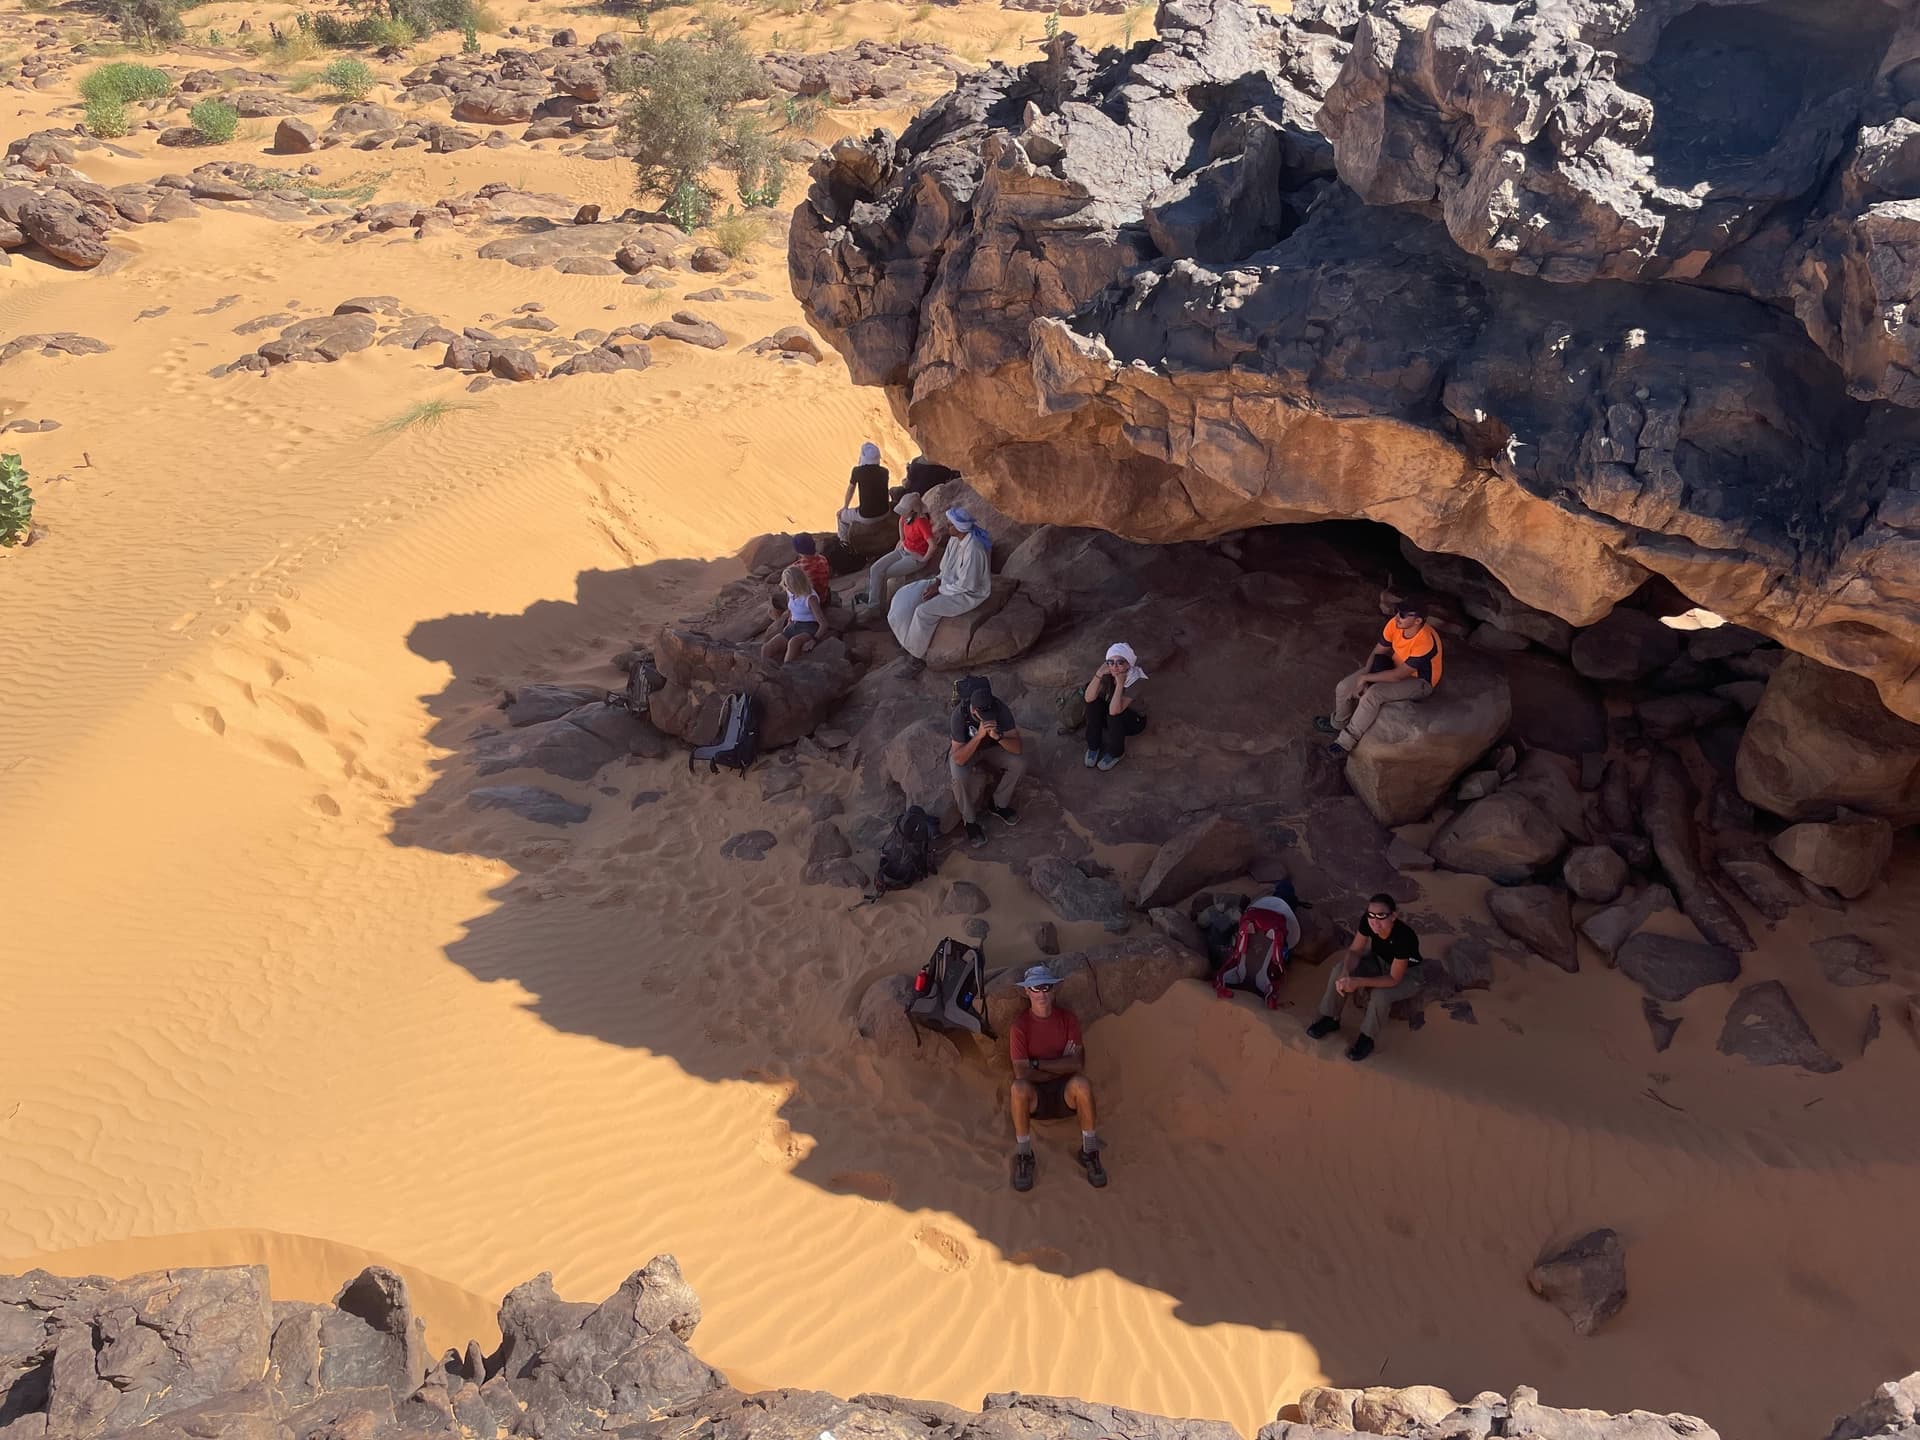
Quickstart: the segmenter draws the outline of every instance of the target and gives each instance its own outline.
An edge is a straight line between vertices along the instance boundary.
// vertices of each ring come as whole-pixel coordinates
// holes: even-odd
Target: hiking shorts
[[[802,638],[816,638],[820,629],[817,622],[809,621],[795,621],[789,623],[782,632],[783,638],[789,639]]]
[[[1065,1090],[1071,1078],[1062,1076],[1031,1081],[1038,1094],[1030,1118],[1046,1121],[1065,1119],[1073,1115],[1074,1111],[1065,1098]]]

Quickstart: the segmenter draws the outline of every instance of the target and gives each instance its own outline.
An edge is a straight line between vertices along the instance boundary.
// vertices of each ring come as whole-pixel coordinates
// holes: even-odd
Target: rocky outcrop
[[[158,1271],[122,1279],[57,1277],[40,1270],[0,1277],[0,1408],[10,1434],[53,1439],[134,1434],[207,1440],[336,1440],[340,1437],[634,1436],[697,1429],[716,1440],[853,1435],[879,1440],[1091,1440],[1104,1436],[1178,1440],[1241,1440],[1225,1421],[1166,1418],[1070,1398],[1003,1393],[985,1395],[979,1410],[870,1393],[849,1400],[802,1389],[742,1393],[690,1349],[703,1307],[672,1255],[651,1259],[600,1304],[562,1299],[545,1273],[509,1291],[499,1309],[500,1343],[490,1355],[475,1342],[432,1358],[400,1276],[375,1266],[346,1282],[329,1305],[270,1300],[265,1266]],[[1439,1387],[1309,1388],[1298,1397],[1299,1421],[1274,1420],[1255,1440],[1326,1440],[1353,1433],[1435,1440],[1528,1436],[1586,1440],[1717,1440],[1712,1427],[1688,1415],[1550,1408],[1530,1386],[1458,1400]],[[1542,1259],[1528,1280],[1569,1314],[1582,1335],[1617,1311],[1626,1291],[1622,1250],[1614,1232],[1601,1229]],[[1911,1435],[1920,1407],[1919,1373],[1887,1384],[1835,1426],[1827,1440]],[[1135,968],[1102,969],[1104,983],[1124,989]],[[1086,970],[1071,956],[1063,992]],[[1130,990],[1107,1009],[1141,998]]]
[[[1472,557],[1527,610],[1588,626],[1657,574],[1695,602],[1873,684],[1893,713],[1920,721],[1919,488],[1905,459],[1920,435],[1920,334],[1903,319],[1920,286],[1920,125],[1901,113],[1914,97],[1904,5],[1857,0],[1811,9],[1765,0],[1707,5],[1635,0],[1492,8],[1466,0],[1375,0],[1281,16],[1236,0],[1171,0],[1151,42],[1094,56],[1062,34],[1034,64],[970,74],[905,131],[836,142],[793,220],[789,254],[795,293],[859,382],[885,386],[921,445],[1017,518],[1105,528],[1141,540],[1200,538],[1259,523],[1353,516],[1388,522],[1422,550]]]

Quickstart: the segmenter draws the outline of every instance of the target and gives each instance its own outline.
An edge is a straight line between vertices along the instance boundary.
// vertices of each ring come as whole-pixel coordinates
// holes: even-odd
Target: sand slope
[[[750,283],[778,298],[713,307],[736,346],[713,354],[660,344],[650,371],[467,393],[428,356],[374,349],[339,363],[215,381],[204,372],[253,345],[232,327],[269,310],[379,292],[464,324],[536,299],[563,330],[658,317],[633,287],[476,261],[461,239],[320,247],[283,224],[227,214],[132,232],[118,273],[79,278],[22,258],[0,276],[0,332],[75,329],[112,343],[109,355],[10,362],[0,373],[0,412],[61,420],[60,431],[17,438],[40,490],[44,541],[0,558],[0,866],[9,897],[0,1075],[0,1260],[85,1270],[265,1258],[279,1294],[321,1297],[370,1255],[405,1266],[438,1345],[460,1343],[510,1285],[548,1268],[565,1294],[598,1298],[655,1251],[676,1252],[707,1306],[700,1352],[737,1381],[976,1398],[990,1388],[1060,1391],[1257,1426],[1311,1382],[1540,1386],[1558,1403],[1693,1409],[1739,1437],[1801,1436],[1920,1354],[1907,1219],[1920,1197],[1920,1152],[1908,1115],[1920,1054],[1898,1026],[1834,1078],[1748,1072],[1712,1053],[1721,1003],[1702,996],[1667,1055],[1652,1055],[1633,993],[1606,974],[1504,973],[1469,1025],[1438,1018],[1360,1071],[1300,1038],[1308,975],[1278,1017],[1187,988],[1099,1027],[1092,1040],[1115,1184],[1094,1195],[1049,1135],[1034,1197],[1011,1195],[992,1083],[962,1066],[880,1064],[853,1044],[848,1016],[872,976],[916,963],[943,928],[931,890],[852,912],[846,892],[799,886],[802,812],[762,801],[757,783],[691,777],[674,761],[614,766],[586,785],[516,774],[593,804],[590,821],[561,834],[465,807],[465,744],[509,685],[538,678],[617,684],[606,658],[737,573],[723,557],[754,532],[828,523],[857,445],[874,437],[898,466],[911,444],[839,364],[781,369],[733,349],[798,318],[773,244]],[[1587,1342],[1524,1290],[1523,1273],[1543,1241],[1603,1222],[1629,1237],[1634,1297],[1616,1326]],[[381,157],[400,193],[436,194],[495,178],[625,204],[621,169],[532,151],[430,156]],[[989,889],[996,935],[1040,912],[1003,871],[960,858],[947,871]],[[1856,1034],[1865,998],[1796,986],[1822,1036]],[[1897,953],[1912,904],[1886,892],[1846,923]],[[382,423],[430,398],[471,403],[436,427],[381,435]],[[719,859],[723,839],[753,827],[781,837],[759,865]],[[1425,904],[1435,916],[1478,910],[1476,883],[1436,879]],[[1803,917],[1753,973],[1804,974]],[[968,5],[950,25],[1038,27],[1039,18]],[[176,156],[94,166],[106,183],[174,168]],[[847,788],[845,772],[816,771],[809,793]]]

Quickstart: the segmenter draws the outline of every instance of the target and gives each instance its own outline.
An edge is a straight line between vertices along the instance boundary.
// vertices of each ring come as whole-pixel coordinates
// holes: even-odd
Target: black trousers
[[[1135,709],[1130,709],[1117,716],[1109,715],[1106,702],[1099,702],[1087,708],[1086,739],[1087,748],[1099,753],[1116,756],[1124,756],[1126,737],[1141,733],[1146,725],[1146,716]]]

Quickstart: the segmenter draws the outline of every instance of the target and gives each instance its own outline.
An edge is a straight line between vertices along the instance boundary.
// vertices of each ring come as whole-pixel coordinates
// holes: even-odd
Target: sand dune
[[[0,332],[69,328],[108,340],[108,355],[11,361],[0,374],[0,412],[62,422],[17,440],[40,492],[44,541],[0,557],[0,866],[10,900],[0,1072],[0,1262],[82,1270],[266,1259],[278,1294],[319,1298],[372,1256],[404,1269],[440,1346],[484,1334],[494,1296],[542,1269],[569,1295],[600,1296],[655,1251],[675,1252],[708,1305],[700,1352],[741,1382],[976,1398],[990,1388],[1064,1392],[1257,1426],[1311,1382],[1539,1386],[1559,1403],[1691,1409],[1741,1437],[1805,1435],[1920,1351],[1907,1218],[1920,1194],[1920,1149],[1907,1114],[1920,1056],[1898,1031],[1833,1078],[1737,1071],[1713,1052],[1713,1007],[1691,1008],[1673,1050],[1653,1060],[1635,1000],[1597,975],[1505,974],[1468,1025],[1439,1018],[1361,1071],[1300,1038],[1308,975],[1277,1017],[1186,987],[1101,1025],[1092,1038],[1115,1184],[1092,1193],[1049,1136],[1034,1197],[1008,1192],[993,1082],[968,1066],[879,1062],[853,1040],[851,1010],[872,977],[916,963],[946,925],[928,888],[855,911],[846,892],[799,885],[803,812],[669,760],[616,766],[567,791],[594,813],[562,835],[466,807],[467,743],[509,686],[536,679],[618,684],[608,657],[739,573],[727,555],[756,532],[828,524],[857,445],[873,437],[898,466],[912,443],[837,361],[801,370],[733,352],[797,317],[776,236],[753,260],[750,284],[776,298],[711,307],[735,345],[714,354],[661,344],[647,372],[494,388],[474,397],[427,355],[373,348],[341,363],[214,380],[205,371],[252,346],[232,328],[259,314],[373,292],[466,325],[535,299],[564,330],[650,317],[632,287],[474,260],[465,239],[322,247],[289,226],[229,213],[133,231],[117,273],[77,277],[20,257],[0,277]],[[1604,1222],[1631,1239],[1633,1300],[1615,1327],[1582,1342],[1522,1282],[1543,1240]],[[529,150],[378,156],[397,194],[435,195],[495,178],[624,205],[624,168]],[[1016,935],[1040,903],[1002,870],[961,856],[943,872],[989,891],[995,935]],[[1884,893],[1855,919],[1892,954],[1913,921],[1912,901]],[[955,41],[1040,20],[972,4],[934,22]],[[1436,876],[1419,908],[1441,917],[1479,907],[1478,882]],[[152,176],[180,162],[153,150],[88,167],[103,182]],[[759,865],[720,859],[723,839],[758,827],[781,841]],[[1855,1018],[1853,998],[1811,992],[1809,1018],[1823,1035]],[[378,428],[426,399],[463,405],[433,428]],[[1791,924],[1753,967],[1757,979],[1800,960]],[[852,32],[886,33],[903,8],[860,0]],[[847,793],[846,772],[809,766],[807,793]],[[8,133],[30,128],[61,96],[30,95]],[[211,24],[278,11],[221,3]]]

